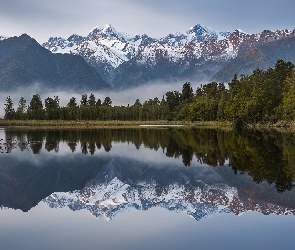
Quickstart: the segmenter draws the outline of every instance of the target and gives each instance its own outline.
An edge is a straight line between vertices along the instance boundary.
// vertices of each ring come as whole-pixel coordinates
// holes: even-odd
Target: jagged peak
[[[24,33],[20,36],[18,37],[23,38],[27,38],[25,39],[29,38],[31,39],[33,38],[28,35],[29,34]]]
[[[105,24],[103,28],[104,29],[112,29],[114,27],[110,24]]]
[[[77,34],[73,34],[67,39],[73,38],[77,38],[80,37],[78,38],[83,37]]]
[[[200,24],[196,24],[196,25],[191,27],[186,33],[190,34],[192,33],[196,33],[197,35],[201,35],[205,33],[212,32],[214,31],[209,27],[203,26]]]
[[[0,36],[0,41],[2,41],[8,38],[8,37],[1,35]]]
[[[110,24],[105,24],[103,27],[99,26],[95,26],[89,33],[89,34],[94,33],[100,32],[104,33],[109,32],[117,32],[115,28]]]
[[[51,41],[65,41],[65,39],[61,37],[51,37],[47,40],[50,42]]]
[[[93,32],[102,30],[102,27],[100,26],[96,26],[90,30],[89,33],[92,33]]]
[[[239,29],[234,30],[240,32],[238,33],[248,34],[248,33],[239,28]]]

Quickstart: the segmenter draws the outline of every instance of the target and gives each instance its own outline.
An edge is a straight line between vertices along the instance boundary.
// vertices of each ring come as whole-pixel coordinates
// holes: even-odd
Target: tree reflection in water
[[[189,167],[194,156],[199,163],[214,166],[223,166],[226,162],[235,172],[248,173],[257,184],[265,181],[270,184],[274,184],[278,192],[283,192],[287,190],[291,190],[294,186],[295,172],[295,137],[294,133],[283,133],[272,130],[263,131],[257,130],[246,130],[241,132],[233,131],[227,131],[219,129],[183,128],[142,128],[138,129],[118,129],[50,130],[28,130],[6,129],[5,134],[6,138],[2,141],[1,151],[8,153],[14,148],[8,141],[17,141],[17,147],[22,151],[26,149],[31,150],[33,154],[39,154],[43,148],[48,151],[59,152],[59,144],[64,141],[72,152],[77,152],[78,144],[83,154],[94,154],[103,147],[106,152],[112,151],[112,143],[133,143],[138,150],[142,146],[158,151],[161,150],[168,157],[181,158],[185,167]],[[4,140],[7,146],[4,150]]]

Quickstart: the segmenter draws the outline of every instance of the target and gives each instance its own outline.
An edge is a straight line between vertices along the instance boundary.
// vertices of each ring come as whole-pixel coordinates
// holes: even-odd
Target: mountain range
[[[169,34],[162,38],[157,39],[144,35],[133,35],[119,32],[109,24],[102,27],[96,27],[86,36],[72,35],[67,39],[55,37],[51,37],[43,46],[54,53],[67,53],[80,55],[99,72],[102,77],[116,89],[131,87],[158,80],[166,81],[183,80],[205,80],[230,81],[234,74],[249,74],[256,68],[264,69],[274,66],[277,59],[291,60],[295,64],[295,56],[294,43],[295,31],[283,30],[272,31],[266,30],[257,34],[249,34],[239,29],[232,32],[217,32],[211,29],[197,24],[183,33]],[[260,60],[253,60],[253,50],[260,50]],[[258,56],[254,52],[254,59]]]
[[[0,35],[0,86],[3,90],[21,86],[26,86],[30,83],[41,81],[51,87],[82,88],[94,91],[98,89],[107,88],[120,89],[129,88],[152,82],[197,81],[214,81],[229,82],[235,74],[240,75],[250,75],[254,69],[259,68],[264,70],[275,65],[276,60],[281,59],[295,63],[295,31],[283,30],[271,31],[265,30],[257,34],[249,34],[239,29],[233,31],[218,32],[198,24],[182,33],[169,34],[161,38],[154,38],[147,35],[135,35],[119,32],[108,24],[103,27],[95,27],[85,36],[74,34],[67,38],[55,37],[50,37],[48,41],[40,45],[32,38],[27,35],[9,38]]]

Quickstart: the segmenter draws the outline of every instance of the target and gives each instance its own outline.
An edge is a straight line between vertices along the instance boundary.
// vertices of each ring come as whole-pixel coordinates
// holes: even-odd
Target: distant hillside
[[[252,47],[238,55],[237,57],[233,59],[221,69],[214,75],[213,80],[224,82],[229,82],[233,78],[234,74],[241,75],[248,75],[252,74],[253,70],[258,68],[264,70],[270,67],[274,67],[278,59],[282,59],[285,61],[290,61],[295,65],[295,37],[290,37],[284,39],[272,42],[266,43],[262,45]]]
[[[64,89],[95,89],[108,88],[109,86],[100,76],[95,69],[88,65],[81,56],[66,54],[54,54],[44,48],[29,36],[25,34],[19,37],[13,37],[0,41],[0,89],[5,91],[14,89],[17,87],[25,87],[35,82],[40,82],[52,88],[58,87]]]

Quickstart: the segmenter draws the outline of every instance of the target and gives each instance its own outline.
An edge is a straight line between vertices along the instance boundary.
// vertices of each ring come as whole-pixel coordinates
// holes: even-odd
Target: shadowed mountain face
[[[255,69],[259,69],[264,70],[268,69],[269,67],[273,68],[275,65],[278,59],[282,59],[285,61],[289,61],[295,64],[295,37],[290,37],[278,41],[274,41],[270,42],[260,45],[252,47],[246,50],[241,50],[242,52],[235,58],[228,63],[216,73],[213,79],[217,81],[226,82],[230,81],[233,77],[234,74],[241,75],[251,75]]]
[[[69,130],[50,130],[52,131],[6,129],[0,144],[1,159],[0,170],[0,202],[1,206],[27,211],[42,200],[51,207],[68,207],[74,211],[84,209],[95,216],[111,220],[120,212],[134,210],[147,210],[154,207],[161,207],[172,211],[185,213],[198,220],[213,214],[222,212],[240,214],[249,211],[256,211],[266,214],[294,214],[295,205],[294,186],[295,167],[294,158],[294,135],[289,133],[250,131],[241,133],[209,129],[135,129]]]
[[[109,86],[99,75],[94,68],[90,67],[84,60],[82,57],[68,54],[53,54],[41,46],[33,39],[27,35],[21,35],[23,36],[10,38],[0,41],[0,85],[1,91],[5,91],[14,89],[18,87],[25,87],[36,82],[44,84],[50,88],[69,89],[95,89],[108,88]]]

